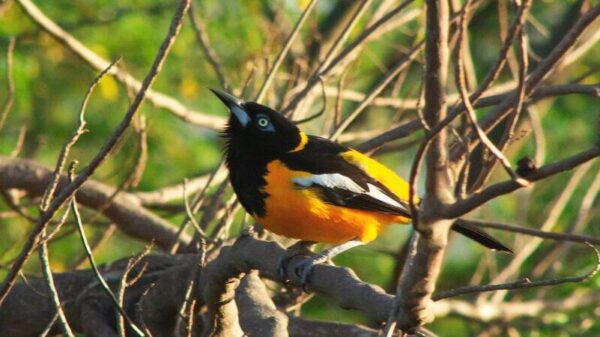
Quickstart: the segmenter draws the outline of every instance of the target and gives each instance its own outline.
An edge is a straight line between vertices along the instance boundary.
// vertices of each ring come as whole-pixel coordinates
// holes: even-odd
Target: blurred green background
[[[16,37],[14,60],[15,103],[0,134],[0,155],[9,156],[17,143],[21,128],[25,128],[25,141],[18,157],[34,159],[53,168],[63,143],[75,128],[81,103],[89,85],[98,73],[30,21],[17,4],[10,0],[0,5],[0,101],[6,100],[6,52],[9,38]],[[36,1],[40,9],[97,54],[109,60],[120,58],[126,69],[138,79],[144,77],[166,32],[175,7],[175,2],[154,0],[84,1]],[[240,1],[202,1],[197,3],[198,12],[204,22],[213,47],[234,87],[241,88],[255,66],[257,70],[246,98],[253,97],[265,76],[264,65],[266,59],[272,62],[286,36],[306,5],[306,1]],[[148,162],[137,190],[149,191],[210,172],[220,161],[222,144],[218,131],[189,125],[166,111],[145,103],[141,111],[147,123],[148,141]],[[224,107],[206,88],[221,86],[195,38],[190,22],[186,20],[181,33],[153,89],[178,99],[187,106],[211,115],[226,116]],[[589,148],[597,139],[597,118],[600,107],[598,98],[581,95],[571,95],[539,101],[532,105],[540,116],[545,137],[545,164]],[[351,66],[346,78],[346,88],[365,92],[402,53],[424,34],[423,1],[415,1],[407,10],[421,11],[413,20],[373,41]],[[495,200],[474,213],[472,217],[520,224],[538,228],[545,221],[553,202],[569,181],[570,171],[532,187]],[[88,133],[84,135],[72,150],[70,158],[85,164],[93,157],[124,115],[130,100],[126,89],[112,77],[105,77],[92,96],[86,115]],[[408,227],[393,226],[376,242],[344,254],[335,260],[338,264],[351,267],[363,280],[377,284],[393,292],[395,257],[409,235]],[[456,237],[451,244],[438,288],[443,290],[471,283],[476,272],[482,275],[476,282],[485,282],[511,260],[511,256],[489,252],[467,240]],[[582,1],[535,1],[527,28],[531,46],[530,70],[552,48],[577,17]],[[516,319],[510,324],[523,336],[600,336],[599,311],[594,304],[578,309]],[[470,26],[470,40],[476,75],[481,80],[493,63],[500,48],[498,33],[498,7],[496,1],[482,1]],[[116,187],[125,181],[133,169],[140,149],[137,135],[131,128],[110,158],[92,178]],[[1,216],[0,224],[0,279],[17,254],[32,225],[19,217]],[[591,268],[594,259],[590,249],[582,245],[568,244],[568,248],[541,277],[572,276],[582,274]],[[551,83],[569,83],[586,74],[580,83],[597,84],[600,80],[600,46],[596,43],[586,55],[547,81]],[[64,226],[63,234],[49,245],[53,271],[67,271],[81,258],[82,248],[71,226]],[[298,60],[308,54],[315,33],[334,20],[338,1],[322,1],[302,32],[301,40],[292,52]],[[600,289],[600,278],[585,283],[558,286],[551,289],[519,291],[508,295],[507,299],[561,301],[576,292],[595,293]],[[323,297],[317,296],[303,306],[302,315],[313,318],[371,324],[360,313],[342,310]],[[350,128],[349,132],[381,129],[390,125],[390,120],[414,119],[415,111],[398,111],[389,108],[371,107]],[[142,251],[145,244],[118,232],[94,251],[97,261],[105,263]],[[599,171],[596,160],[585,173],[553,229],[557,231],[565,230],[576,221],[582,199]],[[489,324],[455,315],[437,319],[430,328],[444,336],[475,336]],[[403,82],[384,92],[403,98],[415,98],[419,91],[422,66],[416,62],[410,67]],[[523,156],[536,157],[536,142],[530,128],[525,122],[508,152],[512,162]],[[408,175],[416,147],[402,147],[402,151],[386,151],[377,157],[403,176]],[[524,264],[518,277],[527,277],[553,246],[548,240]],[[600,236],[598,202],[594,202],[584,234]],[[493,232],[516,249],[531,238],[507,233]],[[280,91],[292,67],[287,62],[276,79],[275,88]],[[302,126],[312,133],[320,133],[324,119],[320,118]],[[28,275],[40,275],[37,258],[31,258],[26,269]],[[156,210],[177,225],[185,214]],[[97,236],[104,230],[104,226],[86,225],[89,237]],[[31,214],[36,214],[37,201],[23,200]],[[366,26],[366,20],[362,20],[352,33],[350,41]],[[508,178],[502,170],[496,170],[492,180],[497,181]],[[357,102],[343,101],[343,111],[349,113]],[[510,331],[503,322],[495,335],[505,335]],[[510,71],[504,70],[499,82],[512,79]],[[318,99],[309,110],[315,112],[321,108]],[[9,208],[0,200],[0,212],[8,213]],[[333,109],[335,97],[329,97],[327,107]],[[408,140],[400,140],[390,145],[404,144]],[[93,213],[85,212],[87,220],[93,217]],[[337,79],[326,83],[335,87]],[[419,132],[409,140],[422,136]]]

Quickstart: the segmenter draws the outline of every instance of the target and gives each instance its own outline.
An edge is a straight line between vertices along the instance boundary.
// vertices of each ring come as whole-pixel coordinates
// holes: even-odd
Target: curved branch
[[[523,186],[513,180],[506,181],[494,184],[480,191],[473,193],[468,197],[458,201],[451,205],[444,208],[443,212],[445,217],[452,218],[457,218],[471,211],[485,203],[499,196],[510,193],[522,187]],[[593,148],[562,160],[544,166],[524,176],[528,181],[533,182],[541,180],[553,175],[569,170],[588,161],[596,158],[600,156],[600,146],[594,146]]]
[[[89,179],[78,191],[76,195],[79,202],[89,208],[98,210],[118,226],[123,232],[147,242],[154,241],[159,247],[167,249],[176,237],[176,229],[172,224],[144,208],[137,199],[125,192],[118,193],[115,197],[111,199],[115,192],[114,188]],[[30,197],[41,196],[52,179],[53,172],[48,168],[30,160],[0,157],[0,190],[9,189],[19,189],[27,191]],[[62,189],[68,183],[66,175],[62,174],[59,180],[58,190]],[[183,236],[178,239],[183,243],[189,242],[189,237]]]
[[[73,36],[64,30],[49,18],[30,0],[17,0],[17,2],[34,23],[63,45],[74,53],[89,66],[98,71],[106,69],[110,63],[91,50]],[[147,95],[147,99],[157,107],[165,109],[177,117],[184,121],[194,125],[220,130],[225,123],[225,118],[208,115],[188,108],[176,99],[165,94],[152,90],[148,90]],[[120,67],[112,70],[109,73],[131,90],[139,91],[144,84]]]

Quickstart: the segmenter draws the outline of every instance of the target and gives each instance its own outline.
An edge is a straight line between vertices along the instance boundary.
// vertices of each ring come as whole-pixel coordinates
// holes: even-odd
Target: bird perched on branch
[[[405,181],[384,165],[357,151],[321,137],[306,135],[291,121],[269,107],[253,102],[246,102],[223,91],[211,89],[216,96],[227,106],[231,113],[224,135],[226,139],[225,157],[231,183],[238,198],[245,210],[260,224],[274,233],[312,243],[319,242],[337,244],[304,261],[300,277],[305,282],[315,264],[323,262],[344,251],[375,239],[391,223],[407,224],[412,220],[408,202],[409,186]],[[488,234],[471,225],[455,222],[452,229],[489,248],[511,252],[508,248]]]

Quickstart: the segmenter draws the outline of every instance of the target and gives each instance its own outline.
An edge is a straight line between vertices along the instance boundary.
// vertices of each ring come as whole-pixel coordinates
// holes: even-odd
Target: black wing
[[[322,197],[325,202],[338,206],[410,217],[408,206],[385,186],[365,173],[361,168],[345,160],[341,154],[351,149],[320,137],[310,136],[306,147],[300,151],[290,153],[282,157],[281,161],[293,170],[308,172],[314,175],[310,177],[298,179],[294,181],[298,188],[309,188],[314,190]]]

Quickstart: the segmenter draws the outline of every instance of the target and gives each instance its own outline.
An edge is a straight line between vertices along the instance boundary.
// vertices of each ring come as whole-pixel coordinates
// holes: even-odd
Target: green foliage
[[[8,38],[15,36],[17,41],[14,57],[15,103],[0,134],[0,155],[9,155],[15,146],[20,128],[26,127],[26,137],[20,158],[33,158],[49,167],[54,167],[60,149],[75,127],[85,92],[97,73],[70,51],[33,25],[16,4],[8,2],[0,11],[0,103],[6,99],[5,80],[7,69],[4,61]],[[172,3],[148,0],[102,1],[61,1],[36,1],[41,10],[99,55],[109,60],[120,58],[126,69],[140,80],[146,73],[168,27],[173,10]],[[198,7],[214,49],[235,87],[240,88],[251,73],[252,66],[271,62],[281,47],[283,37],[301,12],[300,2],[238,1],[199,1]],[[222,142],[217,131],[191,126],[164,110],[145,103],[140,113],[148,122],[148,159],[139,190],[150,191],[210,172],[220,162]],[[190,25],[187,21],[153,89],[178,98],[186,106],[210,115],[225,116],[227,112],[206,88],[220,85],[196,40]],[[588,148],[597,141],[596,121],[600,103],[596,96],[569,95],[536,103],[545,133],[547,164]],[[73,149],[70,157],[85,165],[97,152],[126,112],[129,102],[127,90],[112,77],[105,77],[93,94],[86,113],[88,131]],[[538,227],[546,220],[549,207],[564,188],[571,173],[564,173],[527,190],[496,199],[471,216]],[[366,91],[398,57],[405,48],[422,37],[424,15],[370,43],[362,58],[349,66],[348,89]],[[395,254],[408,238],[408,228],[393,227],[376,242],[336,258],[338,264],[351,267],[363,280],[386,287],[394,283]],[[448,289],[468,284],[482,259],[494,260],[500,270],[512,260],[509,256],[483,252],[479,246],[457,238],[451,245],[438,287]],[[493,64],[500,48],[496,2],[484,1],[470,26],[471,46],[477,78],[481,80]],[[534,326],[527,318],[518,322],[529,329],[521,336],[547,336],[600,335],[598,308],[590,313],[589,308],[543,316]],[[527,25],[533,53],[543,56],[554,46],[545,34],[558,38],[565,22],[573,22],[575,1],[534,2],[532,14],[545,27],[546,33],[532,24]],[[137,132],[130,130],[115,152],[92,178],[114,186],[122,184],[133,170],[140,149]],[[10,265],[32,225],[19,217],[0,217],[0,264],[3,268]],[[60,271],[70,268],[83,252],[78,237],[72,234],[73,225],[68,223],[49,247],[53,270]],[[302,308],[306,317],[370,324],[360,313],[344,311],[318,295]],[[589,248],[571,248],[543,277],[580,275],[593,265]],[[118,232],[94,252],[98,261],[105,263],[142,251],[145,244]],[[554,230],[565,231],[576,221],[581,201],[598,170],[598,162],[593,164],[562,213]],[[401,115],[389,108],[371,108],[352,125],[351,131],[387,128],[392,118],[415,115],[413,110]],[[452,331],[452,336],[473,335],[485,328],[482,324],[452,316],[439,319],[430,327],[434,331]],[[597,43],[586,56],[571,66],[560,82],[565,83],[598,66],[600,49]],[[512,162],[523,156],[535,157],[536,145],[530,126],[525,125],[510,152]],[[379,158],[404,176],[408,176],[415,147],[405,151],[388,153]],[[597,278],[590,283],[558,286],[551,289],[551,300],[560,301],[578,291],[598,292],[600,284]],[[396,94],[404,99],[418,96],[422,69],[415,63]],[[323,1],[318,8],[318,20],[313,20],[303,32],[300,50],[308,47],[314,26],[330,18],[332,5]],[[522,266],[520,277],[526,277],[554,244],[548,242]],[[535,299],[539,294],[536,289],[509,294],[508,299]],[[249,98],[253,95],[264,78],[264,67],[256,66],[259,71],[251,83]],[[274,9],[289,26],[275,28],[269,18]],[[495,232],[504,242],[520,244],[523,237]],[[89,238],[97,235],[104,227],[85,223]],[[314,133],[320,132],[322,118],[302,127]],[[31,258],[26,273],[39,274],[38,260]],[[599,223],[600,215],[596,201],[589,223]],[[36,216],[37,203],[25,200],[26,211]],[[162,214],[176,225],[182,220],[182,214]],[[600,236],[600,226],[587,226],[585,234]],[[491,181],[507,180],[505,172],[498,168]],[[599,83],[597,72],[585,78],[584,83]],[[512,80],[511,71],[503,71],[500,81]],[[241,216],[237,216],[231,235],[240,229]],[[0,201],[0,213],[9,215],[9,207]],[[343,111],[350,112],[356,103],[344,102]],[[482,278],[482,282],[490,281],[491,267]],[[417,1],[409,9],[418,10],[423,4]],[[282,88],[285,82],[278,77],[275,87]],[[86,214],[85,219],[99,218],[96,214]],[[334,87],[338,83],[333,80],[326,84]],[[326,105],[333,110],[333,98]],[[274,31],[273,37],[264,33]],[[537,66],[533,59],[530,68]],[[6,274],[2,268],[0,279]]]

